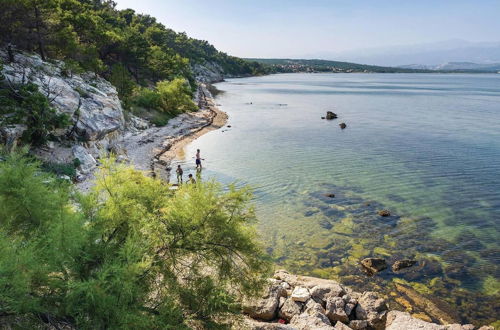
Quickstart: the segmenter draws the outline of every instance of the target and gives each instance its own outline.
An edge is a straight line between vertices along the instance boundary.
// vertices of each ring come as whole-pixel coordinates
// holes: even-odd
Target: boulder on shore
[[[248,314],[251,318],[263,320],[268,321],[272,320],[276,318],[279,304],[280,297],[286,296],[286,290],[279,284],[273,282],[268,288],[264,295],[259,298],[252,299],[243,306],[243,311]]]
[[[385,260],[386,259],[378,258],[366,258],[361,261],[361,265],[371,272],[372,273],[376,273],[381,271],[387,268],[387,264]]]

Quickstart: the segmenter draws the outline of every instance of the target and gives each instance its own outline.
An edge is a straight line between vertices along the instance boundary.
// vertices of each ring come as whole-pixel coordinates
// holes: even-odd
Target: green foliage
[[[52,173],[58,176],[62,176],[64,175],[69,176],[73,180],[76,176],[76,169],[80,164],[80,163],[79,159],[75,158],[74,162],[68,163],[45,162],[41,165],[41,169],[47,172]]]
[[[147,118],[155,124],[160,126],[166,124],[169,118],[184,112],[194,111],[198,108],[192,100],[192,92],[185,79],[180,78],[176,78],[171,81],[159,81],[154,89],[144,88],[137,88],[130,99],[132,111],[137,115]],[[147,115],[139,109],[147,109]]]
[[[8,86],[0,85],[0,115],[6,116],[0,124],[4,125],[15,124],[23,124],[27,126],[27,130],[23,133],[23,140],[34,145],[42,145],[49,139],[51,132],[55,129],[65,127],[69,125],[69,117],[65,114],[58,114],[53,107],[50,106],[49,101],[46,96],[39,92],[38,86],[32,83],[12,87]]]
[[[216,324],[220,319],[238,311],[238,299],[241,295],[252,294],[261,288],[269,264],[264,261],[261,248],[255,243],[255,232],[252,226],[256,216],[248,204],[251,194],[247,189],[239,190],[231,187],[225,192],[214,182],[185,185],[174,193],[162,182],[124,165],[117,165],[111,160],[104,160],[93,191],[85,196],[74,195],[68,185],[39,170],[39,164],[22,156],[10,154],[0,164],[0,264],[0,314],[30,321],[33,328],[43,320],[54,325],[69,323],[81,329],[186,329],[191,319],[208,326]]]
[[[184,79],[180,78],[176,78],[171,81],[161,81],[156,84],[156,90],[159,95],[160,99],[160,108],[165,112],[175,114],[184,112],[195,111],[197,108],[192,99],[192,93],[187,83]]]

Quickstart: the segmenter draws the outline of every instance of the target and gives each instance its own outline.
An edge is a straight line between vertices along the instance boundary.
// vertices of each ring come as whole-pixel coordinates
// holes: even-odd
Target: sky
[[[191,37],[207,40],[220,50],[239,57],[302,57],[325,52],[334,53],[373,48],[382,48],[395,45],[407,45],[437,42],[455,39],[465,40],[473,42],[500,42],[500,0],[308,0],[115,0],[119,9],[131,8],[140,13],[150,14],[166,26],[178,32],[185,32]]]

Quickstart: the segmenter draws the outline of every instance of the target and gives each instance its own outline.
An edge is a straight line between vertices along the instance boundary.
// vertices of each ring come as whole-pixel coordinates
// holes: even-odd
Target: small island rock
[[[326,118],[328,120],[330,120],[338,118],[337,116],[338,115],[330,111],[327,111]]]
[[[387,268],[387,264],[385,260],[381,258],[366,258],[361,261],[361,265],[371,272],[372,273],[376,273],[381,271]]]
[[[344,123],[340,123],[339,125],[341,129],[344,129],[348,126]]]

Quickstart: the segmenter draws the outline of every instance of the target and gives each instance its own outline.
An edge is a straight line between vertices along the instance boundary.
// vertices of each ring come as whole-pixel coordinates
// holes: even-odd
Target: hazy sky
[[[116,0],[119,9],[132,8],[138,12],[152,15],[165,25],[177,31],[185,31],[192,37],[207,40],[220,50],[242,57],[297,57],[318,52],[335,52],[394,45],[425,43],[453,39],[462,39],[470,41],[500,41],[500,0],[299,0]]]

